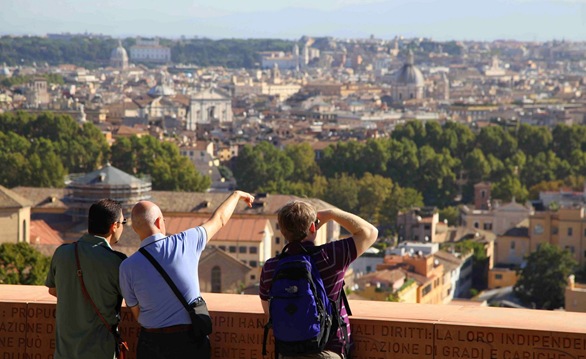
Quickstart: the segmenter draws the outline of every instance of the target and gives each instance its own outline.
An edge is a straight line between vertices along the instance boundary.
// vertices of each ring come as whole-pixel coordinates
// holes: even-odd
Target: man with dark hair
[[[82,236],[76,244],[63,244],[55,251],[45,284],[49,289],[50,294],[57,297],[56,326],[56,340],[54,358],[84,358],[111,359],[115,357],[116,345],[114,336],[94,310],[93,306],[84,295],[78,274],[76,255],[77,250],[83,281],[88,294],[104,319],[111,327],[116,327],[120,319],[119,315],[122,299],[119,283],[119,264],[127,257],[123,254],[112,250],[111,246],[119,241],[126,221],[120,203],[110,199],[103,199],[90,206],[88,218],[88,233]]]
[[[365,252],[377,239],[378,231],[375,227],[363,219],[353,214],[337,209],[330,209],[318,211],[309,203],[302,201],[293,201],[282,207],[278,212],[278,222],[280,230],[289,246],[288,250],[292,255],[303,251],[302,245],[311,255],[312,259],[320,274],[328,297],[333,302],[340,303],[340,313],[346,326],[347,336],[341,327],[331,336],[325,348],[322,352],[298,356],[294,358],[336,359],[345,358],[347,354],[345,349],[350,345],[345,340],[351,341],[349,321],[345,305],[340,299],[340,294],[343,289],[344,275],[351,262]],[[259,293],[264,313],[269,315],[269,307],[270,291],[274,272],[280,257],[275,257],[266,261],[261,272]],[[330,220],[338,223],[350,233],[351,237],[335,241],[316,247],[314,243],[318,229]],[[281,355],[281,358],[293,358],[295,357]]]
[[[211,329],[211,320],[207,328],[205,319],[194,323],[188,312],[163,277],[141,251],[145,251],[149,255],[159,264],[176,286],[186,303],[198,307],[206,305],[201,295],[198,276],[198,267],[200,256],[207,243],[230,219],[237,205],[241,201],[252,207],[254,197],[247,192],[235,191],[224,200],[207,221],[200,226],[167,236],[166,224],[160,208],[152,202],[142,200],[132,208],[132,227],[141,239],[141,249],[123,262],[120,268],[120,284],[127,305],[141,326],[137,349],[137,359],[147,359],[210,358],[211,354],[209,339],[207,335]]]

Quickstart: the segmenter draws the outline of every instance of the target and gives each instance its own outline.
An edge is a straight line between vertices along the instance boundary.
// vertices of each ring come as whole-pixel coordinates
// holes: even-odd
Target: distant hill
[[[113,38],[78,35],[63,39],[53,39],[42,37],[18,37],[6,36],[0,37],[0,63],[5,63],[9,66],[21,65],[30,65],[34,62],[39,66],[46,63],[52,65],[68,63],[89,68],[103,67],[108,65],[111,52],[117,46],[118,40]],[[252,68],[259,67],[259,59],[257,53],[261,51],[291,51],[294,41],[274,39],[230,39],[214,40],[203,38],[183,40],[173,40],[161,39],[161,45],[171,47],[172,63],[188,63],[200,66],[222,66],[230,68]],[[127,38],[122,41],[123,46],[128,50],[135,44],[135,38]]]

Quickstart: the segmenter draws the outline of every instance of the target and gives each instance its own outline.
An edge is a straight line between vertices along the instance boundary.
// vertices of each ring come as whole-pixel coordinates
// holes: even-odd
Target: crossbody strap
[[[139,251],[141,253],[146,257],[157,270],[161,275],[167,283],[177,297],[188,312],[190,312],[190,307],[189,305],[175,284],[166,272],[162,267],[150,253],[144,248],[140,248]]]
[[[86,298],[91,305],[94,311],[109,331],[116,336],[116,335],[112,328],[105,319],[102,315],[94,302],[90,296],[85,286],[83,278],[83,274],[81,269],[78,251],[78,241],[74,242],[75,251],[75,255],[77,270],[77,276],[79,280],[84,297]]]

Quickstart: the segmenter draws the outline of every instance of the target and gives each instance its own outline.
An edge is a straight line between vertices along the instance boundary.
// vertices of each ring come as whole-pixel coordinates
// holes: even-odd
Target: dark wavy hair
[[[111,225],[121,220],[122,207],[121,203],[110,198],[106,198],[92,204],[89,210],[88,219],[88,233],[95,235],[108,235]]]

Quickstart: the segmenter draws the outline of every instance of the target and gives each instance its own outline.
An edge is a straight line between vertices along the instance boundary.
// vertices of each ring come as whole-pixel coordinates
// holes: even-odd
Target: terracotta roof
[[[355,281],[363,283],[369,282],[370,283],[376,282],[387,283],[391,284],[403,279],[406,277],[402,270],[398,269],[390,270],[386,269],[366,274]]]
[[[212,239],[212,243],[217,240],[220,241],[240,241],[261,242],[265,233],[265,229],[269,226],[268,219],[254,218],[231,218],[226,224]],[[174,234],[200,225],[207,220],[207,217],[196,217],[191,216],[187,217],[165,217],[167,234]]]
[[[58,232],[52,228],[43,220],[31,220],[30,225],[30,244],[35,245],[59,245],[63,244],[63,240]]]
[[[5,187],[0,185],[0,208],[21,208],[30,207],[34,204],[32,202],[19,194]]]
[[[121,136],[143,135],[149,134],[147,133],[149,132],[145,129],[140,127],[132,127],[124,125],[121,125],[119,128],[114,131],[116,135]]]

